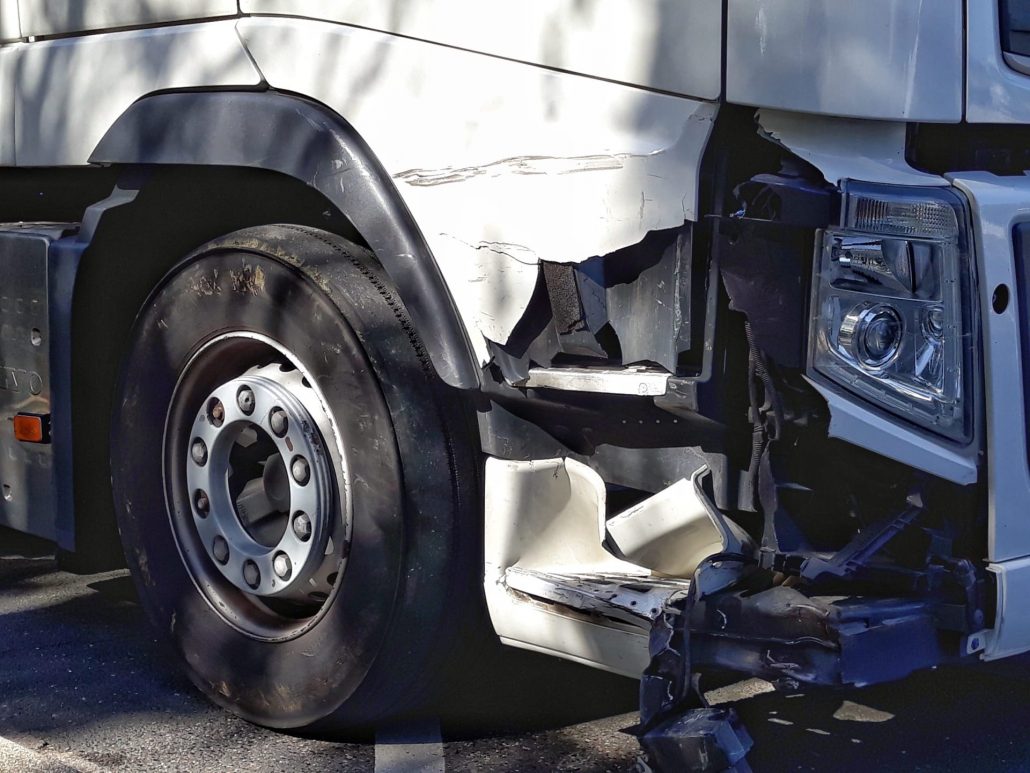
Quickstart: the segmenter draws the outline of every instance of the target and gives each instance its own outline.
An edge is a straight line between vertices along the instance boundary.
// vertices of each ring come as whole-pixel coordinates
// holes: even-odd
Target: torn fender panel
[[[326,104],[353,124],[391,175],[431,247],[469,330],[504,344],[527,307],[536,285],[539,260],[576,263],[639,242],[648,232],[672,227],[697,218],[698,169],[718,105],[681,98],[356,28],[301,19],[246,18],[238,23],[239,34],[271,87],[305,94]],[[487,361],[485,342],[472,334],[480,358]]]
[[[764,109],[759,111],[759,125],[763,133],[817,168],[829,183],[837,185],[843,178],[902,185],[945,186],[949,183],[942,177],[916,170],[907,163],[905,156],[906,124],[901,122],[850,119]]]
[[[563,356],[589,359],[594,361],[663,369],[666,374],[684,371],[704,355],[701,351],[701,327],[693,312],[705,295],[706,268],[694,253],[690,224],[676,228],[650,232],[635,245],[578,263],[541,262],[535,294],[505,345],[490,341],[490,350],[508,383],[523,383],[534,366],[547,367]],[[607,391],[595,382],[595,391]],[[663,384],[656,394],[666,392]]]

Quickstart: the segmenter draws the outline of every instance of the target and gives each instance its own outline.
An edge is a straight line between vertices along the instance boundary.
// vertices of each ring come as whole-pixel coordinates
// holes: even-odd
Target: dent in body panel
[[[432,250],[466,324],[481,362],[489,360],[485,338],[504,344],[528,306],[538,279],[538,262],[575,263],[637,243],[650,232],[697,219],[698,169],[718,105],[675,97],[361,29],[307,20],[244,18],[237,29],[271,87],[305,94],[328,105],[356,128],[391,175]]]
[[[525,312],[537,284],[539,262],[577,263],[638,243],[649,233],[696,220],[697,165],[714,117],[715,105],[697,102],[697,112],[672,118],[683,122],[683,136],[667,147],[656,141],[648,151],[589,155],[549,156],[545,164],[538,154],[531,164],[522,156],[455,170],[453,166],[398,175],[399,188],[429,242],[468,325],[489,340],[505,344]],[[553,142],[552,136],[528,140],[504,131],[512,147]],[[645,139],[629,134],[619,139],[626,145]],[[580,127],[583,145],[590,142],[589,127]],[[489,358],[475,341],[483,362]],[[429,179],[450,184],[426,185]]]

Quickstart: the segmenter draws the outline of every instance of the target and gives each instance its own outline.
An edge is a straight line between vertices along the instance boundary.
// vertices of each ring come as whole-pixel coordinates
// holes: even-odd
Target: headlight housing
[[[956,441],[971,440],[972,424],[968,382],[973,346],[971,273],[965,204],[958,194],[946,189],[889,186],[847,181],[843,186],[842,227],[824,230],[815,260],[809,354],[809,368],[854,393],[911,422]]]

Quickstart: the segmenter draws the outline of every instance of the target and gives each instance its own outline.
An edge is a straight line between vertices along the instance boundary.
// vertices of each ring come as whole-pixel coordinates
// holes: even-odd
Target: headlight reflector
[[[971,282],[963,200],[949,190],[929,188],[904,188],[846,181],[843,191],[842,226],[824,231],[814,266],[810,343],[810,368],[849,390],[910,421],[954,440],[967,441],[971,435],[971,419],[966,380],[969,372],[972,335]]]
[[[840,347],[850,351],[860,365],[869,370],[874,370],[884,367],[895,359],[901,347],[903,331],[903,322],[897,311],[891,305],[879,304],[874,306],[857,306],[850,311],[841,323],[838,337]]]

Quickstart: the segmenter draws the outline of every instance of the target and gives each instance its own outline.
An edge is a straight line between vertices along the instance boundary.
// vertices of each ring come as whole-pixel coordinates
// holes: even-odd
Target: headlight
[[[825,230],[815,262],[809,360],[810,368],[855,393],[908,420],[954,440],[967,441],[971,438],[971,409],[967,387],[973,341],[970,264],[964,203],[957,194],[945,189],[884,186],[847,181],[843,189],[842,227]]]

